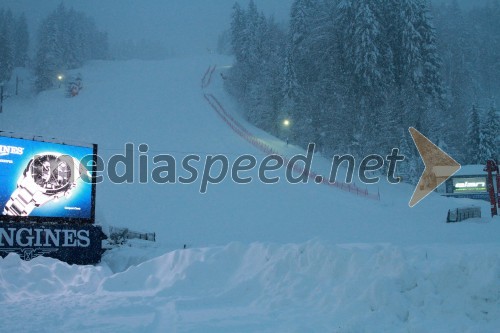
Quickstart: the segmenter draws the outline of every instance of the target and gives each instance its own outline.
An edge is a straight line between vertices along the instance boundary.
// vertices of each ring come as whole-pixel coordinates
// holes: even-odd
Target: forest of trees
[[[72,9],[68,9],[61,3],[41,24],[38,31],[37,42],[37,49],[34,63],[36,79],[35,86],[38,91],[44,90],[53,86],[56,81],[57,73],[67,70],[81,67],[85,61],[93,59],[106,59],[108,52],[108,41],[107,34],[98,30],[93,20],[81,12]]]
[[[28,28],[25,16],[21,15],[16,18],[10,10],[0,9],[0,84],[3,84],[10,80],[14,67],[23,67],[27,65],[28,57],[29,37]]]
[[[464,12],[455,2],[432,8],[426,0],[295,0],[292,5],[288,30],[282,28],[271,18],[265,17],[251,0],[247,8],[242,8],[237,2],[233,8],[230,31],[230,41],[235,62],[225,82],[226,89],[240,102],[249,121],[269,132],[303,146],[310,142],[315,142],[324,155],[350,153],[358,157],[375,152],[386,156],[393,147],[398,147],[407,158],[401,166],[402,176],[413,183],[420,174],[417,153],[408,132],[408,126],[414,126],[462,163],[484,163],[487,158],[498,158],[500,125],[494,99],[500,88],[500,7],[498,3]],[[291,127],[282,126],[283,119],[289,119]]]
[[[26,17],[22,14],[16,17],[10,9],[0,9],[0,84],[4,84],[10,81],[15,67],[24,67],[33,69],[36,77],[35,86],[36,91],[42,91],[55,85],[57,81],[57,74],[67,70],[81,67],[85,61],[92,59],[104,59],[108,57],[108,45],[107,34],[98,30],[93,20],[81,12],[71,9],[67,9],[62,3],[43,20],[38,29],[34,58],[30,60],[29,54],[30,38]]]

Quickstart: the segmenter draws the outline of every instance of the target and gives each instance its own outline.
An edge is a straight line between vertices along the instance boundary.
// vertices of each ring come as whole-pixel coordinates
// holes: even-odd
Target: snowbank
[[[70,266],[49,258],[39,258],[23,263],[15,253],[0,261],[0,294],[2,298],[1,316],[6,319],[0,325],[2,331],[33,331],[42,327],[42,331],[72,331],[173,332],[415,332],[493,332],[500,324],[500,245],[437,245],[406,247],[383,244],[359,244],[331,245],[317,240],[300,244],[293,244],[233,243],[220,247],[178,250],[161,255],[117,273],[113,273],[106,263],[96,267]],[[134,247],[110,251],[128,252],[130,257],[137,254]]]

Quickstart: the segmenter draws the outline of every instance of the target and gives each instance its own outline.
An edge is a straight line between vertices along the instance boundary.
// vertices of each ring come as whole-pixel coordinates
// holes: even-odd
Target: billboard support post
[[[495,197],[495,192],[493,180],[493,172],[496,172],[497,187],[497,191],[499,191],[498,186],[500,182],[499,170],[498,166],[496,162],[492,160],[488,160],[485,167],[484,171],[487,171],[487,183],[491,206],[491,215],[493,216],[498,215],[497,206],[497,201]]]
[[[499,210],[500,208],[500,166],[498,162],[496,164],[496,170],[497,174],[496,175],[496,179],[497,201],[497,206]],[[498,211],[497,214],[498,216]]]

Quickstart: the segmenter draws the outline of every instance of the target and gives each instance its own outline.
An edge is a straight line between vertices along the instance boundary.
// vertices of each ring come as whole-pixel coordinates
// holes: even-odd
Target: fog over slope
[[[215,48],[218,34],[229,27],[231,9],[236,0],[221,0],[213,1],[199,0],[181,1],[147,0],[141,1],[123,0],[105,0],[73,1],[49,0],[43,1],[21,0],[2,0],[2,7],[10,8],[15,12],[25,12],[28,19],[28,23],[32,34],[35,34],[41,20],[62,2],[67,7],[83,11],[95,19],[100,30],[108,31],[111,43],[127,39],[138,40],[144,38],[162,42],[165,46],[175,49],[177,54],[190,54],[204,52],[209,48]],[[274,15],[278,21],[284,21],[288,18],[291,0],[256,0],[256,5],[267,15]],[[239,1],[245,7],[248,1]]]
[[[139,1],[127,0],[89,0],[85,1],[55,0],[34,1],[30,0],[2,0],[2,7],[11,9],[15,12],[25,12],[31,32],[33,38],[41,20],[60,3],[64,3],[68,7],[83,11],[94,18],[99,28],[108,32],[112,44],[126,39],[139,40],[144,38],[161,42],[167,47],[175,50],[178,55],[206,52],[207,48],[215,48],[218,35],[229,26],[231,10],[234,3],[238,2],[245,7],[249,0],[218,0],[214,1],[198,0],[181,1],[177,0],[143,0]],[[287,22],[292,0],[255,0],[257,7],[267,15],[274,15],[278,22]],[[469,8],[473,6],[482,4],[487,0],[462,0],[458,3],[464,8]],[[447,0],[432,0],[436,4],[447,3]]]

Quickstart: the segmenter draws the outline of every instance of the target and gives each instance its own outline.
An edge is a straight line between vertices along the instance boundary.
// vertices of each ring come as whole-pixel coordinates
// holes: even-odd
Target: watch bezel
[[[41,192],[48,195],[59,195],[58,198],[62,197],[61,193],[66,193],[72,186],[76,181],[75,176],[79,173],[75,173],[75,167],[74,163],[68,163],[65,161],[70,173],[68,178],[65,184],[59,187],[55,188],[48,188],[40,185],[34,177],[35,171],[33,170],[34,166],[36,160],[42,159],[49,156],[58,159],[62,156],[67,156],[72,159],[72,157],[68,155],[62,155],[62,154],[47,152],[49,153],[38,154],[31,158],[26,168],[24,173],[26,177],[30,177],[37,189]],[[53,168],[50,171],[51,174],[54,170]]]

